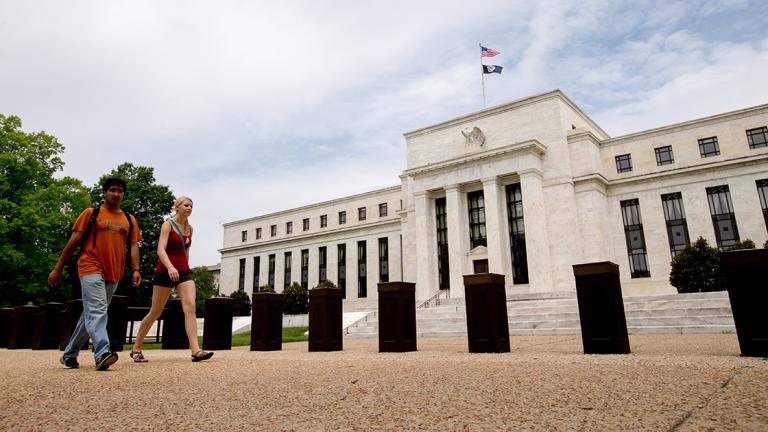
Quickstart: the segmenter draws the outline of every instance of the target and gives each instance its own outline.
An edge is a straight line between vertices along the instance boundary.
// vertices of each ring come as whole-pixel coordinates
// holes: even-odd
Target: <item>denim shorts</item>
[[[165,287],[173,289],[178,285],[184,282],[188,281],[193,280],[193,276],[191,271],[187,270],[178,270],[179,276],[178,281],[172,281],[169,276],[167,268],[155,273],[153,280],[153,285]]]

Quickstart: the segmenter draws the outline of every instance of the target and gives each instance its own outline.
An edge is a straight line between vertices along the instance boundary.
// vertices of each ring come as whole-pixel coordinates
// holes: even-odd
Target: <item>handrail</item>
[[[416,306],[416,309],[429,308],[431,303],[434,301],[435,306],[440,306],[440,298],[444,295],[446,300],[450,298],[450,289],[441,289],[434,295],[428,299],[421,303]]]

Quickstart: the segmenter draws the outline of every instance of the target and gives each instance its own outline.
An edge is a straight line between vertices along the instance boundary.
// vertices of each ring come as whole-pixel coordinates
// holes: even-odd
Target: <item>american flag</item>
[[[481,46],[481,57],[493,57],[499,54],[501,53],[497,51],[486,47]]]

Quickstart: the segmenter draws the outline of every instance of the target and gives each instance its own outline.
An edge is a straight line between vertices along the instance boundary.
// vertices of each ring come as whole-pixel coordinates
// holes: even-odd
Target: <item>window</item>
[[[631,154],[626,154],[622,155],[615,156],[616,165],[618,173],[630,172],[632,171]]]
[[[304,248],[301,252],[301,284],[303,288],[308,289],[308,280],[309,258],[309,250]]]
[[[655,152],[657,165],[660,166],[674,163],[674,158],[672,148],[671,146],[664,146],[662,147],[654,148]]]
[[[358,241],[357,245],[358,247],[358,298],[363,298],[367,297],[367,288],[366,265],[366,241]]]
[[[690,242],[682,199],[681,193],[662,194],[661,197],[671,254],[674,257],[685,249]]]
[[[650,277],[647,260],[647,254],[639,207],[639,199],[629,199],[631,200],[621,201],[621,208],[628,254],[629,255],[631,278]]]
[[[304,218],[303,221],[303,231],[308,231],[310,228],[310,219],[308,218]]]
[[[342,291],[342,298],[346,298],[346,244],[337,244],[337,265],[338,281],[337,285]]]
[[[481,259],[479,260],[473,260],[473,273],[476,274],[488,273],[489,271],[489,267],[488,260],[486,259]]]
[[[238,288],[239,290],[243,290],[245,285],[245,272],[246,260],[247,259],[243,258],[239,260],[239,269]]]
[[[436,231],[437,243],[438,265],[439,289],[444,290],[450,288],[449,255],[448,250],[446,198],[439,198],[435,200],[436,212]]]
[[[715,231],[717,244],[720,251],[723,251],[739,241],[739,237],[737,225],[730,196],[729,188],[726,184],[721,186],[711,187],[706,189],[710,211]]]
[[[378,239],[379,252],[379,282],[389,282],[388,250],[388,238],[384,237]]]
[[[251,292],[258,292],[259,283],[260,263],[260,257],[257,256],[253,258],[253,265],[254,263],[253,270],[253,291]]]
[[[483,191],[476,191],[468,194],[469,212],[469,221],[471,248],[474,248],[481,245],[487,246],[484,207],[484,198]]]
[[[286,234],[291,234],[293,230],[293,222],[287,222],[286,225]]]
[[[262,229],[260,228],[256,228],[256,232],[255,230],[256,235],[256,239],[261,239],[262,237]]]
[[[765,224],[768,230],[768,179],[763,179],[761,180],[757,180],[756,183],[757,188]]]
[[[270,233],[271,237],[273,237],[277,235],[277,225],[271,225],[270,229]]]
[[[362,207],[358,208],[358,219],[359,221],[363,221],[366,220],[366,209],[365,207]]]
[[[243,230],[242,232],[241,230],[241,240],[242,242],[246,242],[247,240],[247,230]]]
[[[284,263],[284,287],[288,287],[291,282],[291,268],[292,252],[285,252],[284,255],[285,262]]]
[[[341,225],[346,224],[346,211],[340,211],[338,214],[338,224]]]
[[[327,227],[327,215],[321,215],[320,218],[320,227],[323,228]]]
[[[319,247],[318,251],[319,263],[319,275],[318,282],[321,282],[327,279],[327,249],[324,245],[323,247]]]
[[[518,183],[506,186],[507,210],[513,274],[513,284],[525,284],[529,283],[527,263],[527,251],[526,246],[522,199],[521,187]]]
[[[757,148],[764,147],[768,146],[768,127],[763,127],[752,129],[746,131],[749,147],[752,149]]]
[[[698,141],[701,157],[708,157],[715,156],[720,154],[719,148],[718,141],[717,137],[711,137],[707,138],[699,139]]]
[[[387,203],[380,203],[379,206],[379,217],[386,217],[388,213]]]
[[[274,288],[275,286],[275,281],[276,259],[276,255],[271,253],[268,257],[268,285]]]

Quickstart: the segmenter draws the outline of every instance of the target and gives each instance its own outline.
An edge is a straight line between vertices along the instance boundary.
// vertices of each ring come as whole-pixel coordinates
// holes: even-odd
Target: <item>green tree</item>
[[[47,286],[47,275],[53,267],[71,232],[71,227],[79,213],[89,205],[87,190],[79,180],[69,177],[55,179],[53,175],[62,169],[64,164],[60,156],[65,148],[56,138],[43,132],[24,132],[19,117],[0,115],[0,305],[11,306],[31,301],[37,303],[49,300],[62,300],[69,297],[71,290],[69,278],[65,277],[61,286],[50,290]]]
[[[674,257],[671,263],[670,282],[681,293],[716,291],[724,290],[720,269],[720,260],[717,248],[710,247],[704,237],[700,237],[695,243],[686,247],[684,251]]]
[[[121,208],[134,215],[140,228],[142,239],[139,246],[141,259],[140,263],[142,282],[139,287],[133,287],[131,283],[130,261],[126,260],[127,270],[117,289],[116,294],[129,295],[131,304],[144,306],[150,304],[152,292],[152,279],[157,258],[157,247],[161,225],[170,215],[175,198],[168,186],[155,184],[154,169],[150,167],[138,166],[126,162],[100,178],[98,183],[91,188],[90,192],[91,198],[94,204],[102,201],[103,195],[101,185],[104,179],[110,176],[118,176],[125,180],[127,189]]]
[[[197,289],[196,300],[196,311],[198,316],[203,316],[205,300],[208,298],[216,296],[219,292],[217,283],[215,281],[214,274],[204,266],[199,266],[192,269],[194,281]]]
[[[286,314],[304,314],[308,313],[309,306],[308,303],[308,290],[295,281],[283,290],[283,312]]]
[[[250,296],[242,288],[231,293],[229,297],[235,300],[235,316],[244,316],[250,314],[251,307],[251,303]]]

